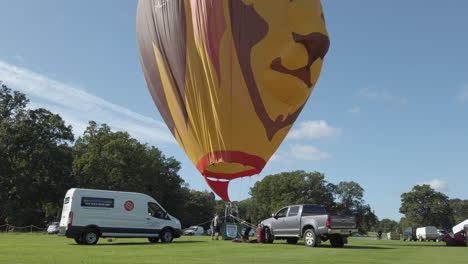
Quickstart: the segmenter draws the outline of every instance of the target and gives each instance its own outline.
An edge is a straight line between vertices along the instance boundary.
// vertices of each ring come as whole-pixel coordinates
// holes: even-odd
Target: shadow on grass
[[[446,245],[444,244],[392,244],[392,246],[409,247],[446,247]]]
[[[166,244],[164,243],[159,243],[161,242],[156,243],[144,242],[133,242],[135,243],[129,242],[123,242],[121,243],[108,243],[92,245],[84,245],[72,244],[70,245],[79,246],[130,246],[134,245],[136,246],[147,245],[151,245]],[[171,243],[166,243],[168,244],[181,244],[200,243],[206,243],[206,241],[174,241]]]
[[[358,249],[366,249],[381,250],[396,249],[391,247],[372,246],[350,245],[348,244],[341,248],[332,247],[331,245],[327,244],[323,245],[323,244],[318,248],[329,249],[347,250]],[[295,244],[288,244],[290,245],[283,243],[274,243],[270,245],[281,245],[294,246],[298,246],[305,247],[305,245],[301,243]]]
[[[345,245],[345,247],[341,249],[368,249],[381,250],[385,250],[394,249],[396,248],[387,247],[383,247],[367,246],[363,246],[349,245]],[[323,248],[327,248],[336,249],[336,248],[329,246],[322,246]]]

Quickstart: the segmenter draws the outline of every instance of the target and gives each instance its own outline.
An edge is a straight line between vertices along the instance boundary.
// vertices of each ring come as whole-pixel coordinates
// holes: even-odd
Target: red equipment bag
[[[260,243],[265,243],[265,232],[263,227],[259,227],[256,229],[257,237],[257,242]]]

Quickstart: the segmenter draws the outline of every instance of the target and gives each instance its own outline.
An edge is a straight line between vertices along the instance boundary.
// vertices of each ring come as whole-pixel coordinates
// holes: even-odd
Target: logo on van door
[[[127,200],[124,204],[124,206],[125,210],[130,211],[132,211],[134,209],[134,205],[133,201],[129,200]]]

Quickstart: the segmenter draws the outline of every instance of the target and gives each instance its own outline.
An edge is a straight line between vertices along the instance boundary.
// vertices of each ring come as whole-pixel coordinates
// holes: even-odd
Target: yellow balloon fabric
[[[260,173],[266,163],[277,149],[294,123],[312,92],[319,77],[324,59],[330,44],[320,0],[139,0],[137,15],[137,34],[142,66],[150,92],[164,120],[180,145],[211,187],[223,200],[228,201],[228,185],[230,180]]]

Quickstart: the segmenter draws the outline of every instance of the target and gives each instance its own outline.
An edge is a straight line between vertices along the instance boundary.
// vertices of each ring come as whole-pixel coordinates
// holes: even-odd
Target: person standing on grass
[[[215,227],[214,222],[215,218],[214,217],[211,221],[210,225],[211,235],[211,240],[214,240],[215,231]]]
[[[213,222],[214,230],[214,235],[215,233],[214,238],[215,240],[219,240],[220,227],[221,223],[218,213],[219,212],[216,212],[212,222]]]

